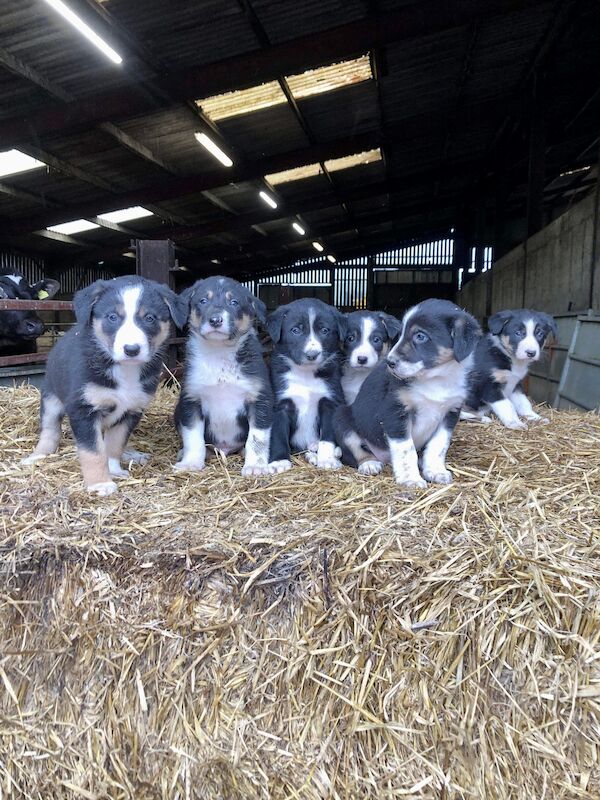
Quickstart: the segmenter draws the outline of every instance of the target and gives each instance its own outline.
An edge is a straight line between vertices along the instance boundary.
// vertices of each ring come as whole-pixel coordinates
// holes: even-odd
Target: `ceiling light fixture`
[[[47,230],[62,234],[69,235],[94,229],[99,227],[99,225],[84,219],[76,220],[47,227]]]
[[[43,162],[29,156],[16,149],[12,149],[4,152],[0,152],[0,176],[7,176],[27,171],[45,166]]]
[[[323,252],[324,248],[322,244],[316,241],[314,241],[313,240],[312,245],[318,252]]]
[[[222,164],[227,167],[231,167],[233,164],[233,160],[208,136],[204,133],[195,133],[195,139],[218,160]]]
[[[142,218],[152,216],[154,213],[140,206],[135,206],[97,215],[98,218],[109,222],[118,223]]]
[[[298,222],[293,222],[292,225],[293,229],[301,236],[305,235],[306,231]]]
[[[327,260],[331,262],[332,263],[336,263],[337,259],[332,255],[330,254],[327,255]]]
[[[61,0],[45,0],[48,4],[73,26],[115,64],[121,64],[123,60],[121,56],[97,34],[76,14]]]
[[[267,192],[260,190],[259,195],[264,202],[272,208],[275,209],[279,206],[277,203]]]

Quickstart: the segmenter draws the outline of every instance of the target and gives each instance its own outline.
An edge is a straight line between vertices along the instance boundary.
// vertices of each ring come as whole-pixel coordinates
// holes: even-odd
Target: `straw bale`
[[[242,479],[240,457],[213,461],[200,475],[173,474],[177,443],[171,420],[175,392],[163,387],[131,443],[153,454],[148,466],[134,466],[115,496],[101,499],[86,496],[71,443],[41,464],[23,468],[17,461],[34,447],[39,396],[32,387],[0,391],[0,798],[227,798],[466,798],[598,798],[600,794],[600,530],[600,418],[550,410],[551,423],[522,431],[460,423],[448,457],[456,483],[411,493],[396,487],[389,472],[367,479],[346,468],[339,473],[318,472],[299,458],[293,471],[268,479]]]

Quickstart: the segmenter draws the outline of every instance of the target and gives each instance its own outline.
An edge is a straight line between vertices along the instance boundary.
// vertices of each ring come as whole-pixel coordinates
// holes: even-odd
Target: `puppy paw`
[[[486,415],[482,415],[480,419],[480,422],[486,425],[490,424],[492,423],[492,419],[490,416]]]
[[[318,459],[317,457],[317,453],[316,449],[313,451],[309,449],[309,450],[304,453],[304,456],[307,462],[313,466],[317,466]]]
[[[48,457],[47,454],[36,454],[34,453],[24,458],[19,462],[22,465],[30,465],[36,463],[45,459]]]
[[[318,453],[318,448],[319,442],[315,441],[308,446],[307,450],[311,453]],[[334,457],[340,460],[342,456],[342,452],[341,448],[336,446],[334,450]],[[314,465],[314,462],[309,459],[307,453],[305,457],[306,457],[309,462]]]
[[[524,416],[525,419],[532,422],[539,422],[543,424],[549,424],[550,420],[549,419],[538,414],[534,412],[534,413]]]
[[[285,472],[292,469],[293,465],[291,460],[286,459],[270,462],[268,466],[269,470],[272,474],[276,474]]]
[[[273,474],[274,471],[269,464],[258,465],[256,464],[254,465],[245,465],[242,467],[241,474],[244,477],[257,477],[266,475]]]
[[[527,430],[527,424],[521,420],[516,421],[511,421],[503,424],[509,429],[522,430]]]
[[[131,462],[141,465],[146,465],[149,461],[152,456],[148,453],[141,452],[134,449],[126,449],[123,453],[122,457],[124,461],[128,463]]]
[[[116,483],[112,481],[107,482],[103,482],[92,484],[87,487],[87,492],[91,495],[102,497],[105,497],[113,494],[119,490]]]
[[[130,476],[129,470],[124,469],[117,465],[109,465],[109,472],[112,477],[122,478],[126,478]]]
[[[422,479],[400,479],[396,478],[396,483],[406,488],[417,488],[422,489],[427,488],[427,482]]]
[[[449,484],[453,482],[453,477],[449,470],[444,470],[436,472],[430,471],[423,471],[423,476],[427,482],[434,483],[445,484]]]
[[[341,469],[342,463],[339,458],[333,457],[332,458],[328,457],[328,458],[317,459],[315,464],[318,469],[330,470],[334,470]]]
[[[358,467],[359,474],[364,475],[370,476],[379,474],[383,468],[383,463],[379,461],[375,460],[368,460],[362,462]]]
[[[203,470],[205,466],[204,462],[183,461],[179,461],[173,465],[173,470],[179,472],[199,472]]]

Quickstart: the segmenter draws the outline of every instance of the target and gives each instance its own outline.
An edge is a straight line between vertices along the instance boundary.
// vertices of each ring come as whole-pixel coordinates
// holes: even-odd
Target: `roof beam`
[[[182,101],[250,86],[285,75],[317,67],[395,42],[435,33],[471,23],[483,17],[489,20],[490,16],[541,4],[545,0],[488,0],[484,3],[449,3],[445,0],[423,0],[404,6],[397,11],[368,16],[355,22],[208,64],[169,74],[159,79],[156,89],[167,95],[163,103],[168,106],[175,100]],[[144,86],[133,86],[122,89],[103,92],[89,99],[70,103],[59,109],[55,104],[40,107],[24,118],[20,115],[0,122],[0,149],[8,149],[33,138],[37,139],[56,133],[64,134],[89,128],[101,122],[130,117],[154,109],[161,98],[150,97]]]

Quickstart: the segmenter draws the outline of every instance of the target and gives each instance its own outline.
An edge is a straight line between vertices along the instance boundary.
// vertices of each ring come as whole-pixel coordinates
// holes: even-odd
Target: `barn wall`
[[[491,313],[507,308],[531,307],[557,314],[573,311],[581,311],[589,309],[592,271],[592,246],[594,231],[595,199],[593,193],[522,244],[515,248],[496,262],[492,270],[468,282],[457,295],[457,302],[481,319],[486,316],[486,298],[491,280]],[[593,308],[600,309],[600,259],[596,254]],[[596,224],[600,228],[600,220],[596,218]],[[523,297],[523,281],[525,281],[525,291]]]

